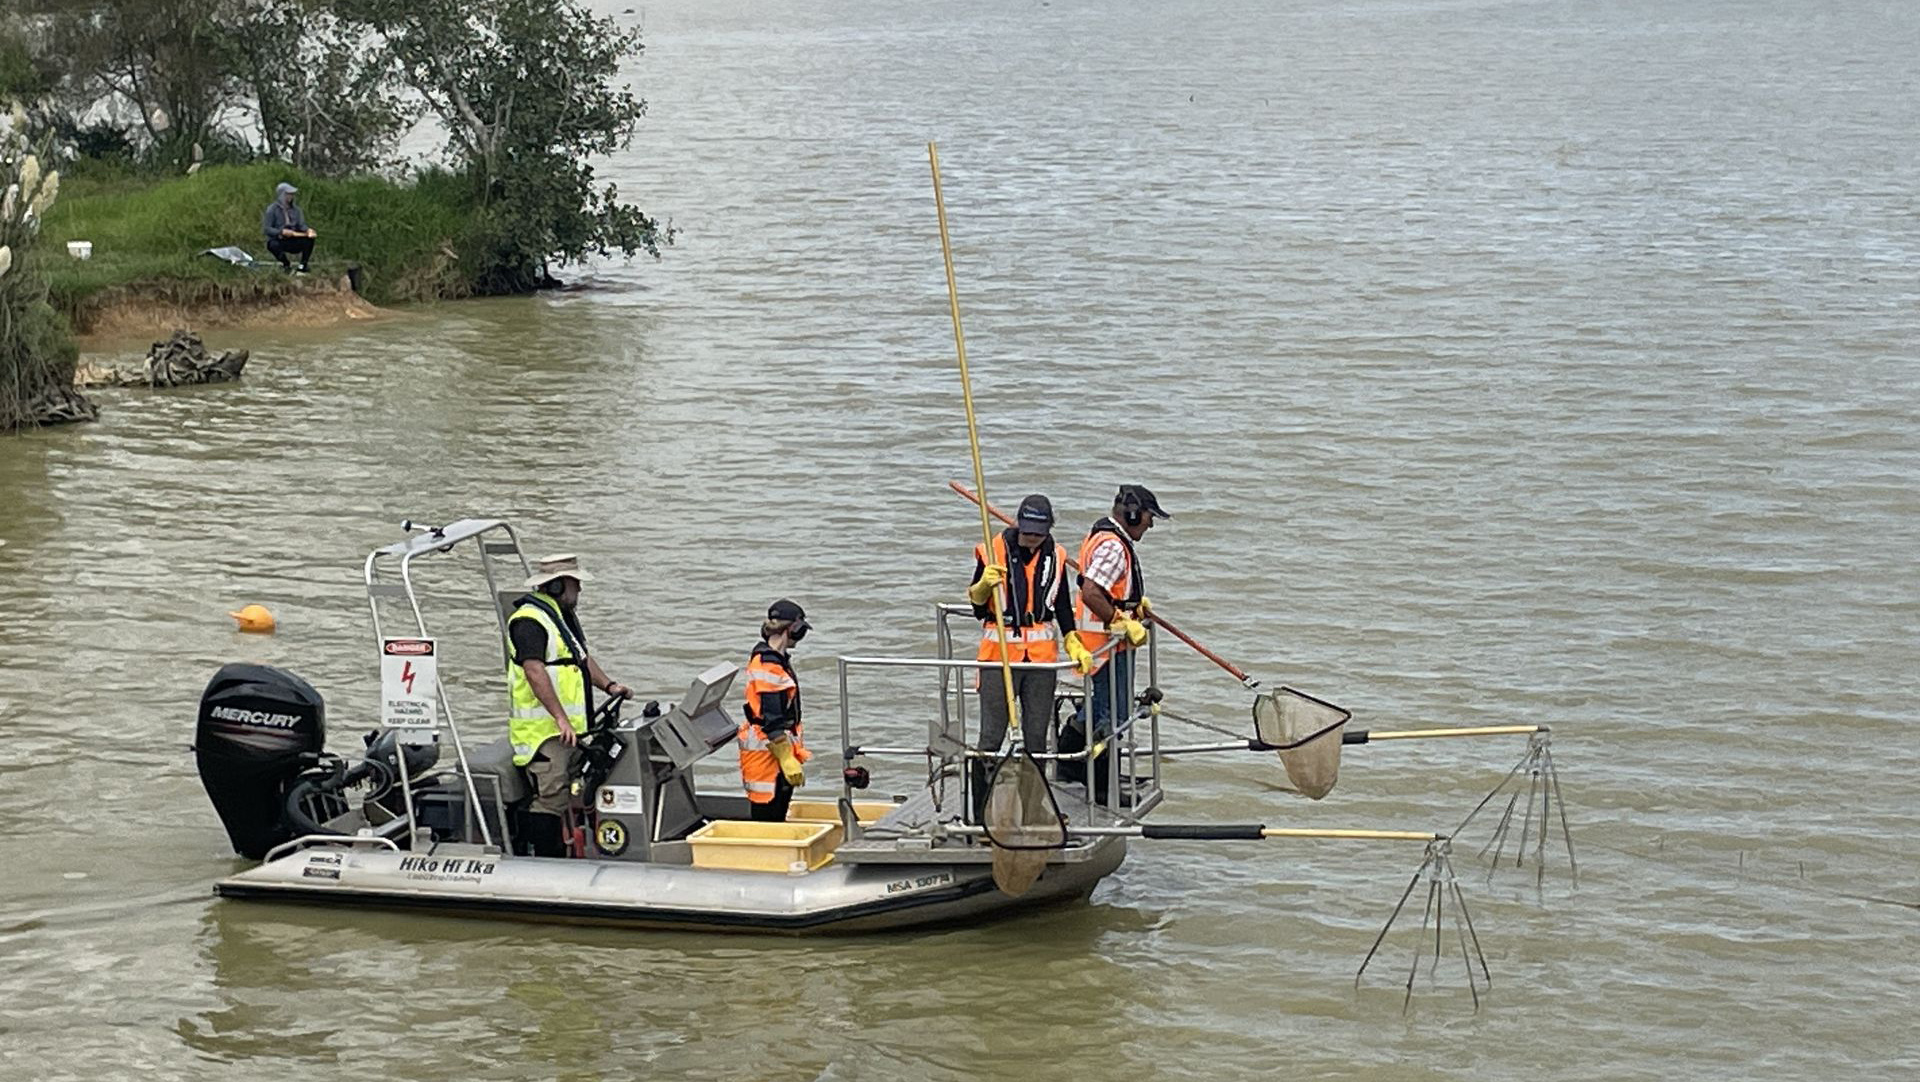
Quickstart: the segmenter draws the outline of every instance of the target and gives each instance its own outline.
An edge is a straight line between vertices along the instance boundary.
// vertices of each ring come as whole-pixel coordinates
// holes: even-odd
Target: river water
[[[664,261],[599,266],[566,294],[425,308],[345,331],[231,334],[258,358],[238,388],[105,395],[101,423],[0,442],[0,733],[0,1078],[554,1077],[1640,1079],[1913,1077],[1920,1060],[1912,1018],[1920,949],[1916,633],[1920,628],[1920,141],[1920,8],[1880,2],[1336,0],[1271,3],[836,3],[653,3],[621,13],[649,35],[636,75],[653,112],[607,177],[685,232]],[[928,650],[928,603],[963,584],[978,523],[943,484],[969,470],[923,143],[940,139],[991,493],[1048,492],[1074,540],[1122,480],[1149,483],[1176,517],[1143,546],[1153,594],[1185,625],[1258,674],[1341,702],[1367,727],[1549,723],[1569,802],[1581,874],[1489,871],[1465,844],[1458,860],[1496,983],[1476,1014],[1451,963],[1401,1013],[1400,970],[1354,989],[1353,968],[1419,859],[1408,847],[1329,842],[1141,845],[1088,904],[975,929],[819,942],[640,934],[214,902],[209,883],[236,868],[186,755],[197,693],[219,662],[257,658],[303,672],[328,695],[336,746],[354,746],[376,703],[358,561],[405,517],[509,516],[538,549],[576,549],[595,575],[583,617],[616,678],[666,691],[714,660],[743,658],[765,603],[791,594],[816,618],[801,667],[815,711],[832,716],[832,655]],[[1180,763],[1164,820],[1446,829],[1501,778],[1523,749],[1514,738],[1350,748],[1338,790],[1317,805],[1281,793],[1270,759]],[[443,613],[470,719],[498,698],[484,611],[455,594]],[[1248,695],[1192,654],[1166,653],[1163,682],[1180,711],[1239,726]],[[925,719],[924,686],[858,685],[854,713],[871,731],[909,739]],[[222,613],[252,600],[276,609],[277,637],[239,637]]]

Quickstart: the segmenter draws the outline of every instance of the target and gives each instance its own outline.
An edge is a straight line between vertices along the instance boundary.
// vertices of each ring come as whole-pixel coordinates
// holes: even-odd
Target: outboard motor
[[[325,743],[324,703],[319,693],[302,678],[276,667],[245,663],[224,664],[208,684],[201,699],[194,746],[199,774],[237,853],[250,859],[262,859],[270,849],[293,836],[283,815],[287,790],[304,768],[314,764]]]

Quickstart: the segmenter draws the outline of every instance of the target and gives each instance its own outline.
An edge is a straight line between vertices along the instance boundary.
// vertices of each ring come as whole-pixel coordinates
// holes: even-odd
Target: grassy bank
[[[261,216],[279,182],[288,181],[300,188],[299,203],[318,236],[314,264],[316,277],[337,277],[352,263],[361,267],[362,293],[375,304],[433,299],[462,292],[448,252],[463,228],[468,190],[463,179],[443,173],[425,173],[416,183],[403,185],[372,177],[330,181],[305,175],[282,164],[258,163],[244,166],[211,166],[191,176],[160,180],[137,176],[78,176],[63,182],[61,197],[47,217],[42,238],[53,303],[79,327],[86,327],[88,307],[123,296],[161,297],[183,305],[243,301],[295,290],[306,284],[274,268],[235,267],[202,253],[208,248],[236,245],[260,260],[270,260],[260,229]],[[65,256],[67,240],[92,241],[93,258],[82,261]]]

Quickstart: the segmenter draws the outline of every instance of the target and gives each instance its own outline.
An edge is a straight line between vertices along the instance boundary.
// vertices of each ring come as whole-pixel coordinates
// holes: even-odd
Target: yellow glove
[[[1136,607],[1137,615],[1145,617],[1150,617],[1152,613],[1152,606],[1148,598],[1142,596],[1139,600]]]
[[[1108,626],[1110,632],[1124,635],[1131,646],[1138,647],[1147,642],[1148,632],[1145,625],[1121,612],[1117,612]]]
[[[1005,580],[1006,570],[998,565],[987,565],[983,568],[980,578],[968,587],[967,594],[970,602],[976,605],[987,605],[992,592]]]
[[[801,764],[795,755],[790,740],[783,738],[769,743],[769,749],[779,764],[783,775],[790,785],[797,788],[804,785],[805,779]]]
[[[1084,644],[1077,630],[1068,632],[1065,639],[1066,650],[1075,667],[1077,673],[1084,676],[1090,673],[1093,667],[1093,656]]]

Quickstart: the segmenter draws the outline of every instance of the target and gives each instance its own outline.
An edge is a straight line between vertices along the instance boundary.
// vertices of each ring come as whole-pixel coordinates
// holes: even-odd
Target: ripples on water
[[[369,328],[264,339],[242,388],[109,397],[101,425],[8,440],[0,472],[6,764],[0,764],[1,1076],[60,1078],[391,1074],[425,1078],[751,1074],[831,1078],[1085,1075],[1091,1057],[1138,1077],[1596,1078],[1904,1077],[1920,1066],[1910,1022],[1920,847],[1911,838],[1917,507],[1916,14],[1907,4],[1338,3],[1185,6],[647,4],[643,138],[607,175],[687,231],[665,262],[600,268],[579,293],[413,311]],[[666,689],[715,657],[741,654],[769,597],[801,596],[822,627],[803,673],[824,713],[833,653],[925,650],[925,602],[960,581],[971,520],[942,484],[967,472],[922,143],[941,139],[993,493],[1044,490],[1078,530],[1118,480],[1147,480],[1178,517],[1147,546],[1154,595],[1256,673],[1337,699],[1369,726],[1550,722],[1582,846],[1582,880],[1467,876],[1498,984],[1480,1015],[1443,989],[1402,1020],[1391,980],[1356,996],[1349,975],[1416,854],[1332,845],[1141,849],[1091,905],[977,930],[820,943],[651,936],[211,904],[205,886],[231,866],[183,749],[198,688],[218,662],[244,656],[296,667],[327,692],[342,745],[372,708],[357,561],[404,516],[510,515],[544,548],[578,548],[598,574],[588,624],[618,672]],[[1340,789],[1323,805],[1289,803],[1264,762],[1176,766],[1173,817],[1444,828],[1501,776],[1518,747],[1457,742],[1350,749]],[[1175,656],[1166,680],[1189,709],[1232,724],[1246,697],[1198,661]],[[896,684],[855,698],[879,732],[913,733],[925,690]],[[278,637],[240,640],[219,614],[249,599],[281,613]],[[485,630],[455,637],[475,702],[493,695]]]

